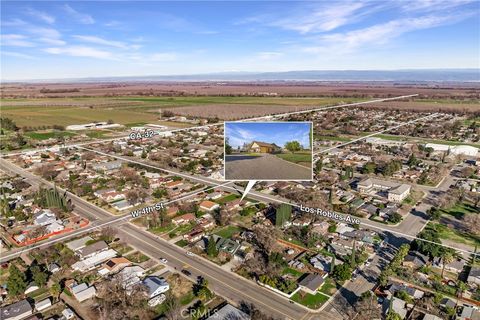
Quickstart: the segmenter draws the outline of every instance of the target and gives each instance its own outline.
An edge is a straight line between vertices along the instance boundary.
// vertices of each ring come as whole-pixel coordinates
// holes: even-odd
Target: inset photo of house
[[[276,180],[299,181],[312,180],[313,176],[312,161],[312,122],[225,122],[225,180]]]

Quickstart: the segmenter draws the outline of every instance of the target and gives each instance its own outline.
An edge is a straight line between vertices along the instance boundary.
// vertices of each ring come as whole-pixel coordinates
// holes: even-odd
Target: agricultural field
[[[92,98],[88,98],[28,99],[1,99],[2,109],[2,117],[10,118],[20,127],[33,127],[58,125],[62,126],[108,120],[127,126],[149,123],[164,124],[172,126],[181,126],[181,123],[159,121],[162,110],[169,110],[178,115],[206,118],[237,119],[298,110],[302,110],[336,104],[360,101],[359,99],[323,98],[302,99],[298,98],[244,97],[118,97],[112,98],[108,97]]]

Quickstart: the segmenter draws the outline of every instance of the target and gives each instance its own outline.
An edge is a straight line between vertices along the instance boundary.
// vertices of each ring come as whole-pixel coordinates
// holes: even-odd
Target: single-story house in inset
[[[29,302],[25,299],[24,299],[14,303],[1,308],[0,311],[0,319],[5,320],[18,320],[23,319],[32,314],[33,311],[31,306]]]
[[[122,200],[115,202],[110,205],[115,209],[119,211],[123,211],[132,208],[133,206],[131,203],[126,200]]]
[[[40,312],[40,311],[44,310],[48,308],[53,305],[52,304],[50,298],[47,298],[45,299],[35,303],[35,309]]]
[[[179,180],[175,181],[167,182],[165,186],[169,189],[173,189],[177,188],[182,185],[183,185],[183,181]]]
[[[248,148],[249,152],[262,153],[270,153],[277,152],[281,151],[281,148],[274,143],[268,143],[256,141],[253,141]]]
[[[148,298],[152,298],[161,294],[169,290],[171,288],[170,287],[167,281],[163,278],[158,277],[154,276],[150,276],[143,279],[141,283],[147,287],[148,291]]]
[[[325,281],[323,277],[320,274],[316,273],[310,273],[305,277],[298,283],[301,288],[305,291],[312,294],[316,294],[318,289],[319,289],[324,282]]]
[[[208,200],[204,200],[206,201],[202,201],[199,206],[200,208],[201,209],[209,212],[214,210],[220,207],[219,204],[216,203]]]

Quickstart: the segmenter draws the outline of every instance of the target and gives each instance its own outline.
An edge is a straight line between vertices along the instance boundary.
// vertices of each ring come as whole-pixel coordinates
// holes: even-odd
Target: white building
[[[439,152],[448,152],[453,155],[478,156],[478,151],[479,149],[475,147],[467,145],[461,145],[453,146],[441,144],[428,143],[424,146],[427,148],[432,148],[434,151]]]

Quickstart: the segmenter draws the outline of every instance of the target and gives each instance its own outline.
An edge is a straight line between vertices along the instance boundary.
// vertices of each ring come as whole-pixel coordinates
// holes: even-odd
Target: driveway
[[[279,158],[270,154],[267,154],[259,156],[229,155],[225,156],[225,179],[228,180],[312,180],[312,171],[311,169]]]

